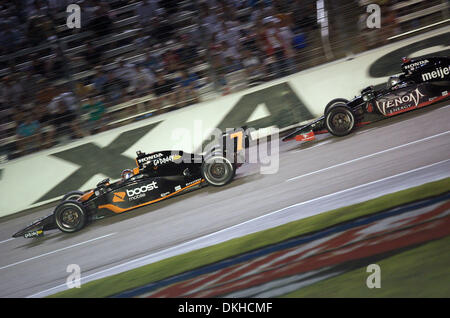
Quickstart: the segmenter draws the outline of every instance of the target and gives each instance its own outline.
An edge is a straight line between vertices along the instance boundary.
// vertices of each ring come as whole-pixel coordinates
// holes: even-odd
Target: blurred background
[[[159,114],[231,93],[304,70],[330,61],[343,58],[442,26],[449,18],[449,0],[318,0],[186,0],[182,1],[170,0],[112,0],[108,1],[30,0],[14,1],[2,0],[0,7],[0,163],[25,155]],[[381,7],[381,29],[367,29],[367,5],[376,3]],[[81,28],[68,29],[66,7],[73,2],[81,7]]]

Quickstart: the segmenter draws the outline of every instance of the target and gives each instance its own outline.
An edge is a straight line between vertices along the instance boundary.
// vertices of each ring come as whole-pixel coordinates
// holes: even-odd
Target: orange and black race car
[[[220,186],[228,184],[234,177],[236,169],[243,164],[245,157],[245,149],[248,144],[248,138],[242,128],[230,134],[224,134],[224,139],[232,142],[229,147],[221,145],[210,148],[207,155],[196,155],[179,151],[161,151],[148,154],[138,151],[136,159],[137,168],[122,171],[121,180],[111,183],[109,178],[99,182],[95,188],[86,192],[74,191],[66,194],[54,210],[53,214],[41,219],[37,220],[27,227],[15,233],[12,237],[21,237],[30,238],[42,236],[46,230],[57,229],[67,233],[72,233],[78,231],[91,222],[95,220],[129,211],[133,209],[148,205],[205,185]]]

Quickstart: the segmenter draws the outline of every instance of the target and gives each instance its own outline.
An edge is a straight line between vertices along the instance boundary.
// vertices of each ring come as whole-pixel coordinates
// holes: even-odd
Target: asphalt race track
[[[279,170],[276,174],[261,174],[257,164],[248,164],[239,169],[235,181],[223,188],[208,187],[121,215],[99,221],[74,234],[64,234],[56,230],[48,232],[44,237],[35,240],[22,238],[12,239],[11,235],[37,218],[52,213],[51,206],[0,219],[0,297],[41,297],[65,289],[65,283],[69,274],[66,270],[69,264],[77,264],[81,267],[83,282],[109,275],[173,255],[216,243],[343,206],[363,201],[388,193],[450,176],[450,104],[446,102],[379,122],[360,129],[342,139],[323,134],[320,141],[301,145],[294,141],[280,143]]]

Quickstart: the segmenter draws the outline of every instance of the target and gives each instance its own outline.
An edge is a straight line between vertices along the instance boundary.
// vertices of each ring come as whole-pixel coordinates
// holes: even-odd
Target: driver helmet
[[[130,178],[134,175],[132,170],[130,169],[126,169],[122,171],[121,176],[122,180],[124,180],[124,181]]]
[[[400,80],[399,76],[391,76],[388,81],[387,84],[387,88],[390,89],[394,88],[397,85],[402,81]]]

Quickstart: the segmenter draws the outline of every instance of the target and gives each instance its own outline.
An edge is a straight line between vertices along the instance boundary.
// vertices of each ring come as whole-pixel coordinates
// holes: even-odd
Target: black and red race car
[[[349,101],[342,98],[338,98],[331,101],[326,105],[323,116],[297,128],[281,140],[285,141],[293,139],[299,141],[309,141],[314,140],[316,134],[328,132],[335,136],[344,136],[349,134],[357,127],[371,122],[364,120],[369,113],[373,121],[424,107],[446,99],[450,97],[450,57],[427,57],[429,58],[410,59],[404,58],[401,67],[403,74],[389,78],[386,88],[377,90],[370,86],[362,90],[360,95]]]
[[[248,136],[242,128],[223,135],[223,143],[209,147],[206,154],[199,155],[178,151],[161,151],[148,154],[138,151],[136,159],[137,168],[124,170],[119,180],[111,183],[109,178],[99,182],[95,188],[86,192],[76,191],[67,193],[56,207],[51,215],[35,221],[30,225],[14,234],[13,237],[21,237],[30,238],[42,236],[46,230],[58,229],[69,234],[78,231],[93,221],[108,216],[120,214],[137,208],[158,202],[174,196],[209,184],[217,187],[226,185],[234,178],[236,170],[245,162],[245,149],[248,145]]]

